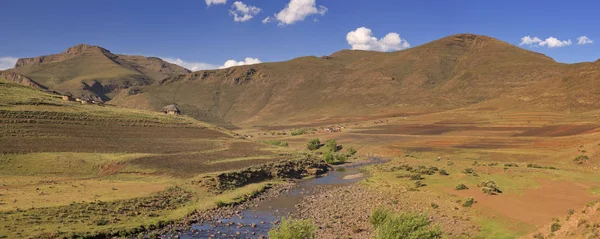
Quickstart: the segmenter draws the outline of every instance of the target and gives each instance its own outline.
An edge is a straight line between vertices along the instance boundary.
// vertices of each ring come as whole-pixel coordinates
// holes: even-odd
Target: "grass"
[[[34,238],[46,235],[59,235],[68,237],[72,234],[87,236],[118,233],[122,231],[131,232],[142,226],[157,225],[162,221],[179,220],[195,210],[207,210],[217,206],[217,202],[234,203],[239,202],[265,189],[271,182],[262,182],[248,185],[216,195],[190,182],[209,173],[228,171],[298,156],[285,148],[274,149],[270,146],[236,138],[232,132],[183,116],[168,116],[154,112],[124,109],[111,106],[83,105],[73,102],[64,102],[57,96],[0,80],[0,177],[2,193],[0,200],[0,230],[10,238]]]

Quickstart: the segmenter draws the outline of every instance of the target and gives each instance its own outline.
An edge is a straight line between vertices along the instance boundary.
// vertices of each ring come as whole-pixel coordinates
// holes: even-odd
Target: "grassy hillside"
[[[159,220],[172,220],[180,218],[195,210],[215,207],[217,200],[227,200],[261,188],[265,183],[252,185],[217,196],[201,187],[191,185],[190,181],[208,174],[296,157],[282,148],[255,143],[235,137],[232,133],[184,116],[168,116],[163,114],[138,110],[123,109],[107,105],[82,105],[76,102],[65,102],[57,95],[47,93],[0,79],[0,201],[0,237],[17,238],[38,238],[43,235],[49,236],[90,235],[106,232],[114,232],[155,223]]]
[[[146,85],[172,75],[189,73],[189,71],[179,66],[162,61],[158,58],[134,56],[115,55],[105,49],[96,46],[82,45],[77,45],[59,54],[29,58],[19,59],[14,70],[18,74],[24,75],[38,83],[61,93],[70,93],[76,96],[87,95],[93,95],[101,97],[105,100],[109,100],[117,90],[134,86]]]
[[[388,53],[344,50],[327,57],[302,57],[290,61],[194,72],[183,76],[175,76],[148,86],[140,87],[136,94],[121,94],[116,96],[113,103],[122,106],[156,110],[167,103],[177,103],[186,114],[202,120],[228,122],[238,126],[292,125],[323,123],[335,123],[371,117],[378,117],[447,110],[481,104],[500,109],[535,109],[551,111],[585,111],[599,106],[598,94],[586,92],[586,88],[599,84],[598,63],[590,63],[569,65],[556,62],[547,56],[526,50],[490,37],[467,34],[458,34],[406,50]]]

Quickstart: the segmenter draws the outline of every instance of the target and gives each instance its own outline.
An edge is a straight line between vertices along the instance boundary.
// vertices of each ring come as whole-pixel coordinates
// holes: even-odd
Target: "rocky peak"
[[[94,52],[106,54],[112,54],[107,50],[98,46],[89,45],[85,44],[78,44],[78,45],[68,48],[64,52],[57,54],[49,55],[30,58],[22,58],[18,59],[15,65],[15,68],[22,67],[28,65],[39,64],[45,62],[49,62],[60,61],[68,59],[86,52]]]

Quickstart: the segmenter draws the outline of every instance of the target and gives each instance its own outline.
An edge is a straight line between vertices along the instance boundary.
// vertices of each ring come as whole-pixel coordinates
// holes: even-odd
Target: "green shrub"
[[[369,219],[370,223],[376,228],[382,225],[387,218],[390,217],[391,217],[392,213],[390,210],[384,207],[378,207],[376,208],[375,208],[371,215]]]
[[[266,140],[268,141],[263,141],[263,143],[275,146],[286,147],[288,147],[288,143],[283,141],[277,140]]]
[[[434,209],[440,208],[439,207],[439,205],[435,203],[431,203],[431,207]]]
[[[347,150],[347,154],[348,156],[352,156],[356,154],[357,152],[353,147],[349,147]]]
[[[457,190],[465,190],[469,188],[465,185],[466,184],[461,183],[459,184],[454,188]]]
[[[465,207],[471,207],[475,202],[474,198],[470,197],[468,198],[463,202],[462,206]]]
[[[495,195],[501,193],[503,193],[502,192],[493,180],[484,181],[486,180],[482,181],[481,182],[478,186],[479,187],[481,187],[482,192],[483,192],[490,195]]]
[[[329,151],[333,152],[337,152],[338,151],[338,147],[336,141],[337,140],[330,139],[332,140],[328,140],[325,145]]]
[[[335,155],[335,164],[342,164],[346,162],[347,160],[347,156],[344,154],[339,153]]]
[[[542,233],[538,233],[534,235],[533,238],[536,239],[544,239],[545,238]]]
[[[317,138],[315,138],[311,140],[307,143],[307,148],[312,151],[312,150],[316,150],[320,148],[321,144],[319,139]]]
[[[410,180],[423,180],[424,178],[419,174],[412,174],[409,176]]]
[[[330,164],[334,164],[335,162],[335,157],[333,153],[331,152],[327,152],[323,155],[323,159],[326,163]]]
[[[504,167],[518,167],[518,164],[516,163],[506,163],[505,162]]]
[[[416,181],[414,182],[415,188],[418,188],[426,186],[426,184],[425,184],[421,181]]]
[[[270,239],[311,239],[315,238],[315,233],[317,228],[311,220],[299,220],[285,219],[284,217],[278,227],[271,229],[268,234]]]
[[[465,174],[474,176],[478,176],[475,170],[471,168],[465,168],[462,172]]]
[[[407,213],[394,215],[389,213],[384,215],[386,216],[380,218],[383,220],[378,220],[378,223],[371,223],[374,225],[376,234],[374,238],[377,239],[430,239],[441,238],[442,234],[439,226],[432,227],[429,219],[424,215],[419,215]]]
[[[439,172],[439,174],[445,176],[449,175],[445,169],[441,169]]]
[[[581,155],[577,156],[574,160],[577,164],[582,164],[588,161],[589,159],[589,157],[585,155]]]
[[[303,128],[299,129],[296,129],[291,132],[291,135],[294,136],[302,135],[307,133],[307,130]]]
[[[561,229],[561,226],[559,222],[553,222],[550,227],[551,232],[555,232]]]

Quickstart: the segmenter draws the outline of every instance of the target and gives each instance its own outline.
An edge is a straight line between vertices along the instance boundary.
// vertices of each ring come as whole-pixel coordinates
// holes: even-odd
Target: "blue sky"
[[[569,1],[505,0],[501,1],[485,0],[417,0],[241,0],[241,4],[231,0],[195,0],[191,1],[117,0],[95,1],[67,0],[35,0],[31,1],[3,1],[0,5],[0,15],[5,20],[0,22],[0,68],[5,68],[16,58],[58,53],[71,46],[81,43],[99,45],[115,53],[134,54],[167,58],[190,68],[210,68],[221,67],[230,59],[229,65],[286,60],[305,55],[327,55],[342,49],[362,49],[388,51],[412,47],[456,33],[471,33],[487,35],[519,46],[524,36],[529,36],[521,47],[543,53],[561,62],[571,63],[597,60],[600,56],[600,19],[597,15],[600,8],[600,0]],[[580,45],[578,38],[586,35],[586,44]],[[262,23],[269,16],[270,23]]]

